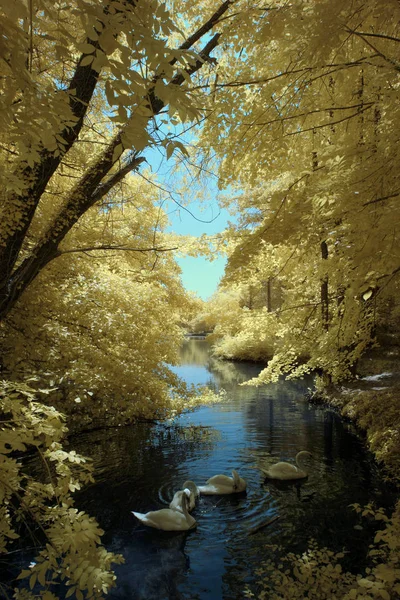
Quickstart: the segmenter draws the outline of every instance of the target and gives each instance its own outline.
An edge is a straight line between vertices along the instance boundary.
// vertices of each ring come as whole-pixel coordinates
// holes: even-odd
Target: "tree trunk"
[[[269,313],[272,312],[272,308],[271,293],[271,278],[268,278],[267,283],[267,310]]]
[[[45,149],[40,153],[38,162],[32,167],[25,165],[19,165],[16,170],[20,179],[28,182],[24,191],[18,195],[14,193],[8,196],[3,207],[3,215],[14,214],[17,206],[23,216],[15,227],[0,239],[0,320],[7,316],[24,291],[35,278],[44,266],[59,255],[59,244],[83,214],[100,199],[129,172],[137,168],[144,159],[135,153],[116,174],[111,175],[104,181],[117,161],[114,157],[114,151],[117,146],[122,144],[122,136],[129,123],[121,129],[95,163],[82,177],[70,194],[65,203],[35,247],[16,269],[15,267],[24,241],[40,200],[52,176],[60,164],[61,160],[73,145],[80,133],[87,110],[97,84],[99,74],[89,66],[81,66],[82,59],[87,55],[82,55],[66,92],[71,110],[71,120],[75,120],[75,125],[55,132],[65,140],[64,150],[57,157]],[[220,34],[218,33],[209,39],[202,51],[198,52],[199,59],[183,73],[181,68],[171,79],[169,84],[173,90],[176,86],[180,86],[206,62],[210,60],[210,53],[218,45]],[[210,31],[231,5],[232,0],[226,0],[203,25],[180,46],[179,50],[188,49]],[[148,121],[165,108],[165,103],[154,94],[156,82],[156,78],[147,96],[148,107],[152,109],[152,115],[147,118]],[[104,15],[111,3],[107,2],[104,9]],[[98,43],[88,40],[93,47]],[[172,59],[171,64],[175,63],[177,59]]]
[[[325,331],[328,331],[329,327],[329,307],[328,284],[328,275],[325,275],[321,280],[321,286],[320,290],[321,296],[321,309],[322,325]],[[326,241],[322,241],[320,247],[321,245],[321,255],[323,260],[328,260],[328,249]]]

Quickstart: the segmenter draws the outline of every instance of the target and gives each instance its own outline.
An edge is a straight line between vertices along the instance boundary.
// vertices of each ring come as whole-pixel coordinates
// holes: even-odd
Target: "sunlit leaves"
[[[359,2],[357,11],[344,2],[334,7],[327,1],[311,7],[307,3],[279,4],[254,34],[254,46],[248,55],[244,29],[238,33],[244,51],[231,63],[225,57],[218,70],[218,81],[209,104],[213,114],[204,126],[204,146],[211,140],[221,160],[221,177],[237,191],[236,202],[241,215],[238,226],[229,235],[229,254],[225,290],[240,288],[249,296],[258,297],[267,282],[281,297],[273,308],[272,325],[259,328],[264,319],[261,309],[268,301],[252,303],[249,317],[242,308],[236,321],[241,327],[234,334],[217,325],[216,332],[222,335],[217,348],[227,356],[263,358],[255,342],[258,338],[267,355],[272,350],[276,355],[255,383],[268,382],[287,372],[299,377],[311,369],[326,370],[335,381],[351,376],[352,367],[373,342],[373,329],[389,314],[386,306],[398,296],[398,255],[392,251],[398,243],[398,191],[400,186],[397,141],[400,118],[397,83],[399,56],[397,7],[394,1],[384,6],[372,0],[366,4]],[[327,322],[322,319],[321,282],[327,283]],[[321,243],[326,244],[328,257],[321,256]],[[396,319],[393,311],[388,320]]]
[[[271,598],[271,600],[291,600],[307,598],[314,598],[320,600],[329,600],[334,597],[344,600],[367,600],[373,598],[388,600],[400,592],[400,570],[399,566],[400,552],[400,507],[398,503],[392,515],[387,517],[382,508],[377,509],[368,504],[365,508],[353,504],[354,509],[365,518],[385,522],[385,527],[377,532],[369,551],[372,567],[366,567],[362,574],[354,574],[344,570],[341,563],[346,551],[336,553],[326,548],[319,547],[315,540],[310,540],[306,551],[301,554],[290,553],[276,560],[272,558],[263,562],[256,572],[258,593],[254,594],[249,587],[244,594],[246,598]],[[279,554],[279,548],[270,545],[269,549],[272,555]]]
[[[3,160],[0,178],[3,190],[0,235],[0,249],[6,247],[9,239],[18,235],[41,212],[37,206],[43,190],[28,191],[28,187],[42,186],[43,172],[52,173],[53,168],[59,166],[56,176],[63,173],[59,160],[69,151],[68,164],[84,167],[95,162],[107,142],[111,141],[118,126],[122,135],[123,146],[118,144],[108,164],[102,163],[105,176],[126,149],[140,152],[147,147],[161,144],[166,136],[152,120],[164,106],[182,121],[198,119],[200,111],[188,93],[190,77],[186,71],[197,59],[195,50],[179,48],[183,38],[176,21],[161,1],[127,3],[114,0],[108,3],[91,4],[81,0],[61,5],[43,0],[38,11],[30,14],[23,2],[14,3],[12,12],[7,5],[0,7],[4,34],[3,44],[0,48],[3,58],[0,68],[2,94],[0,98]],[[79,143],[88,144],[84,164],[80,160]],[[22,202],[20,212],[15,209],[20,197]],[[168,157],[172,156],[172,147],[168,151]],[[183,80],[175,78],[184,74]]]
[[[7,552],[13,539],[19,537],[15,530],[16,521],[26,523],[29,530],[29,522],[32,518],[39,525],[46,540],[43,549],[39,550],[34,562],[20,573],[18,579],[27,579],[28,587],[45,600],[55,599],[59,597],[48,589],[50,585],[57,594],[60,581],[66,583],[77,597],[82,598],[84,592],[95,598],[100,598],[114,583],[115,577],[111,569],[111,563],[121,562],[121,557],[108,552],[100,545],[100,537],[103,533],[93,518],[74,508],[71,493],[92,479],[91,468],[86,459],[74,451],[66,452],[59,442],[66,432],[63,416],[53,408],[37,402],[35,390],[25,384],[3,381],[0,386],[0,411],[2,424],[0,434],[0,552]],[[48,481],[37,480],[23,468],[22,462],[11,457],[13,453],[19,452],[35,448],[43,463]],[[16,593],[17,598],[33,598],[26,588],[20,588]]]
[[[175,248],[188,242],[163,232],[168,222],[165,212],[158,206],[158,188],[151,183],[151,174],[146,172],[149,182],[142,178],[130,176],[120,188],[118,196],[109,195],[102,209],[92,208],[65,240],[61,248],[66,253],[52,263],[27,292],[23,300],[10,317],[9,326],[4,327],[2,341],[8,370],[34,374],[41,379],[41,385],[50,387],[52,400],[72,417],[80,427],[107,419],[111,422],[124,422],[140,416],[165,418],[173,410],[183,410],[188,396],[187,391],[166,365],[176,363],[182,335],[180,326],[190,302],[179,279],[179,269],[169,248]],[[33,228],[31,235],[40,234]]]

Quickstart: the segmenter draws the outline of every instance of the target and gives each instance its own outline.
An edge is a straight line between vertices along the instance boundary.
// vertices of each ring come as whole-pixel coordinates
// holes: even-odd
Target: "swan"
[[[181,506],[179,510],[168,508],[155,511],[151,511],[145,514],[132,511],[135,517],[145,525],[154,528],[165,531],[185,531],[194,528],[197,524],[195,519],[188,513],[187,506],[190,494],[190,489],[184,489],[176,493],[177,497],[177,503]]]
[[[245,480],[239,476],[238,472],[232,469],[232,477],[220,474],[212,477],[208,480],[204,486],[200,486],[198,487],[200,494],[207,495],[222,495],[242,492],[246,490],[247,484]]]
[[[195,508],[196,499],[199,495],[199,490],[196,484],[193,481],[189,480],[185,481],[182,487],[185,489],[189,490],[190,494],[188,501],[188,511],[190,512]],[[182,511],[181,503],[182,499],[178,490],[175,494],[169,506],[171,509],[178,510]]]
[[[311,452],[305,451],[300,451],[296,456],[295,460],[297,466],[291,464],[287,462],[279,462],[273,465],[268,469],[260,468],[265,474],[268,478],[274,479],[285,480],[292,480],[305,478],[309,475],[305,470],[303,465],[300,464],[303,458],[312,456]]]

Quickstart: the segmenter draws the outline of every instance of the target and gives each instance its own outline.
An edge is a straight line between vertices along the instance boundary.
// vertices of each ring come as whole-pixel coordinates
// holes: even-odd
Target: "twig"
[[[66,250],[60,250],[57,255],[57,257],[64,254],[82,252],[87,252],[104,250],[119,251],[126,251],[143,253],[148,252],[156,252],[156,253],[173,251],[179,249],[178,247],[170,247],[168,248],[158,247],[136,248],[127,246],[119,245],[103,245],[101,246],[84,247]]]

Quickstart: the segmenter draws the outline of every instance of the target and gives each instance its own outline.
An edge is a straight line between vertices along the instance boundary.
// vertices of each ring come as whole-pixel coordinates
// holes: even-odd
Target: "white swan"
[[[200,486],[198,487],[200,494],[207,495],[222,495],[242,492],[246,490],[247,484],[245,480],[239,476],[238,472],[232,469],[232,477],[224,475],[215,475],[208,480],[204,486]]]
[[[260,468],[265,474],[268,478],[274,479],[285,480],[292,480],[305,478],[309,475],[304,468],[304,464],[300,464],[303,458],[312,456],[311,452],[305,451],[300,451],[296,456],[296,466],[286,462],[279,462],[273,465],[268,469]]]
[[[195,508],[196,499],[199,495],[199,490],[196,484],[193,481],[189,480],[185,481],[182,487],[185,489],[189,490],[190,494],[188,501],[188,511],[190,512]],[[182,504],[182,498],[179,491],[175,493],[175,494],[169,506],[171,509],[183,511],[182,510],[181,502]]]
[[[178,496],[177,501],[181,507],[180,510],[176,510],[169,508],[156,511],[151,511],[145,514],[132,511],[135,517],[147,526],[161,530],[168,531],[184,531],[194,528],[197,524],[195,519],[188,513],[187,506],[190,494],[190,490],[188,489],[177,491]]]

